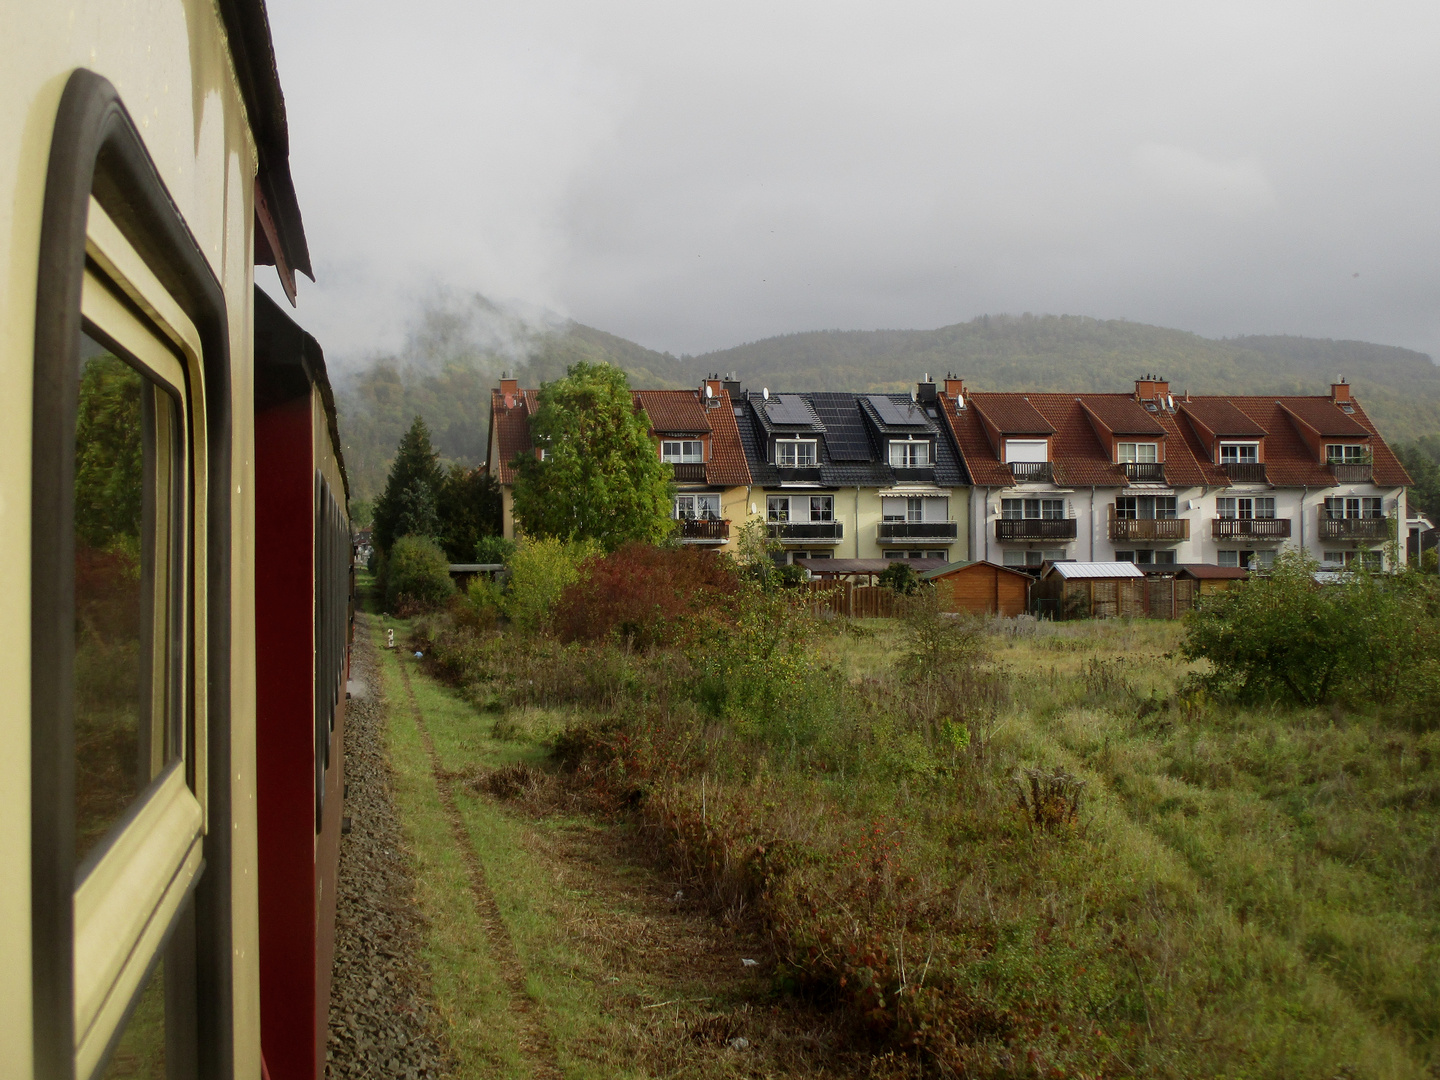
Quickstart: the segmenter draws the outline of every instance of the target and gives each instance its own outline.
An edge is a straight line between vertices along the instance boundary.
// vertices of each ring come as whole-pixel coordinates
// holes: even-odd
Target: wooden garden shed
[[[1131,562],[1055,562],[1045,569],[1032,587],[1032,599],[1037,612],[1057,618],[1075,618],[1142,617],[1147,614],[1145,574]]]
[[[987,561],[954,561],[922,573],[921,579],[933,583],[940,598],[941,609],[947,612],[972,612],[1013,616],[1024,614],[1029,608],[1029,592],[1033,578],[1027,573]]]

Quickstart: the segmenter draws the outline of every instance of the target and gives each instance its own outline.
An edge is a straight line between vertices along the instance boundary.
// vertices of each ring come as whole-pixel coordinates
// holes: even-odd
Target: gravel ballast
[[[348,789],[344,812],[352,827],[341,839],[334,962],[327,1051],[327,1077],[439,1078],[448,1072],[446,1056],[435,1036],[438,1025],[430,995],[428,972],[419,958],[425,927],[414,898],[413,872],[403,846],[399,817],[392,797],[390,772],[385,751],[384,710],[377,659],[370,637],[369,616],[357,612],[352,662],[352,695],[346,710],[345,778]]]

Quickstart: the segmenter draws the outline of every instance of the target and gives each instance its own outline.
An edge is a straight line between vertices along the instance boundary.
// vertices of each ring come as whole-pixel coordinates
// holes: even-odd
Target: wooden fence
[[[810,581],[800,587],[809,594],[808,606],[811,613],[819,616],[827,613],[848,618],[889,618],[902,616],[905,612],[907,598],[899,596],[888,586],[860,586],[848,581]]]

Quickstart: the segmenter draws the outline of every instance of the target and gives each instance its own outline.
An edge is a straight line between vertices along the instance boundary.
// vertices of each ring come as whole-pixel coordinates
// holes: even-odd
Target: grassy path
[[[410,630],[404,621],[370,616],[361,624],[377,654],[395,796],[416,868],[416,898],[428,925],[423,958],[430,969],[436,1009],[459,1078],[509,1078],[788,1077],[836,1075],[838,1037],[823,1018],[771,1001],[766,971],[740,961],[764,955],[762,944],[744,929],[722,928],[673,881],[651,868],[638,850],[631,825],[592,819],[553,789],[543,798],[500,800],[484,790],[490,778],[510,765],[543,766],[548,753],[543,740],[564,723],[564,716],[529,709],[501,715],[481,712],[425,672],[423,663],[403,648]],[[384,648],[388,629],[394,629],[397,649]]]

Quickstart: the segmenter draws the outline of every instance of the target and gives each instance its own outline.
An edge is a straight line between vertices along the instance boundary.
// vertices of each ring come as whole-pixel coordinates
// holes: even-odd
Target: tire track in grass
[[[493,957],[499,966],[510,997],[510,1009],[517,1019],[522,1033],[521,1052],[532,1064],[534,1076],[543,1080],[559,1080],[562,1076],[553,1040],[541,1014],[540,1006],[527,991],[524,969],[454,800],[450,777],[441,764],[413,690],[407,663],[403,657],[396,656],[406,696],[425,751],[428,756],[442,807],[469,875],[472,896]]]

